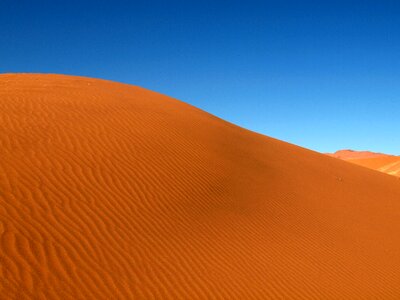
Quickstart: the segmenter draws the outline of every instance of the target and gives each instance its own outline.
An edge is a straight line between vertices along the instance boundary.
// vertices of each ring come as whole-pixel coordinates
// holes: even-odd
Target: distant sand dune
[[[95,79],[55,75],[10,75],[0,75],[0,291],[1,299],[325,299],[400,299],[400,180],[243,129],[177,100],[137,87]]]
[[[328,155],[348,161],[352,163],[372,169],[385,173],[396,176],[400,176],[400,157],[398,156],[389,155],[364,151],[341,150],[332,154],[328,154]]]

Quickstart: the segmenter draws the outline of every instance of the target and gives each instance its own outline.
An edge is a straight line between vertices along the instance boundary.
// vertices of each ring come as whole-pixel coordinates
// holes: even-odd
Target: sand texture
[[[180,101],[138,87],[88,78],[54,75],[8,75],[0,75],[0,299],[391,299],[400,299],[400,181],[396,178],[243,129]]]
[[[400,178],[400,157],[396,156],[366,151],[341,150],[331,154],[327,154],[334,157],[342,159],[361,166],[379,171],[387,174],[396,176]]]

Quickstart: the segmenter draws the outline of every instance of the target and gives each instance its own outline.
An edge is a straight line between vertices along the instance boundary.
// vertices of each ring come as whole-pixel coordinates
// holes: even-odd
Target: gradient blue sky
[[[178,98],[243,127],[321,152],[328,152],[343,148],[364,149],[400,155],[400,1],[131,1],[48,1],[0,0],[0,73],[28,72],[72,74],[109,79],[141,86]]]

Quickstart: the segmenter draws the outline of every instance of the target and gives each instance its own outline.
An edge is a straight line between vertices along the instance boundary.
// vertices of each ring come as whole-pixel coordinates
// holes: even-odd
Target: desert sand
[[[398,156],[384,154],[380,153],[377,153],[366,151],[340,150],[332,154],[328,154],[328,155],[362,166],[382,172],[387,174],[396,176],[400,177],[400,157]]]
[[[0,299],[400,299],[400,181],[396,178],[240,128],[185,103],[142,88],[103,80],[57,75],[21,75],[8,74],[0,76],[0,254],[1,262]]]

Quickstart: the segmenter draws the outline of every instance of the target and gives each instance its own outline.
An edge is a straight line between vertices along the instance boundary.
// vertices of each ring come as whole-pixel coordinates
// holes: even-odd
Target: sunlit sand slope
[[[0,75],[0,299],[348,299],[400,299],[400,179],[389,176],[245,130],[177,100],[137,87],[93,79],[54,75]]]
[[[353,163],[373,169],[386,173],[391,175],[400,176],[400,157],[397,157],[390,156],[386,157],[369,159],[358,159],[350,162],[354,162]]]
[[[400,157],[398,156],[389,155],[364,151],[339,150],[333,154],[328,154],[328,155],[348,161],[352,163],[372,169],[385,173],[396,176],[400,176]]]

